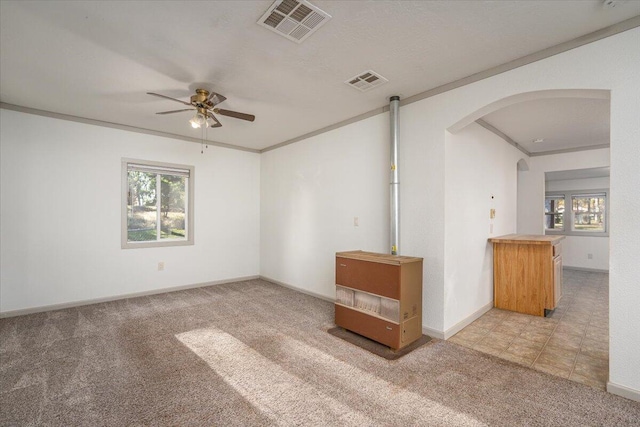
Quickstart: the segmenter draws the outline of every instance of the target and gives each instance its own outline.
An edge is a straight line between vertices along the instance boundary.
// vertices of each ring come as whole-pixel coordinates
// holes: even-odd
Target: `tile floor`
[[[547,318],[522,314],[494,308],[452,337],[449,341],[487,353],[542,371],[601,389],[605,389],[608,373],[608,348],[609,336],[608,309],[608,274],[564,269],[563,295],[556,310]]]

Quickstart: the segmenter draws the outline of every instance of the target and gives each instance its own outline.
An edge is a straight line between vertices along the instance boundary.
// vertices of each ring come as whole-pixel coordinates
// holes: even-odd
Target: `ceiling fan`
[[[221,124],[213,113],[221,115],[249,121],[252,122],[256,119],[254,115],[216,108],[216,106],[226,100],[225,96],[203,89],[196,89],[196,94],[190,97],[190,102],[184,101],[163,95],[149,92],[147,94],[175,101],[191,107],[186,109],[167,111],[155,113],[160,115],[177,113],[187,111],[196,111],[196,115],[189,120],[193,128],[208,127],[221,127]]]

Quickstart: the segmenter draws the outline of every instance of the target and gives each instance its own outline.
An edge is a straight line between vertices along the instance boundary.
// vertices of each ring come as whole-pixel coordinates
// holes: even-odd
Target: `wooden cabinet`
[[[543,236],[514,234],[488,239],[493,243],[494,269],[494,307],[534,315],[543,316],[556,307],[562,295],[562,246],[560,242],[565,236]]]
[[[336,288],[335,321],[337,325],[396,349],[402,348],[422,336],[422,258],[409,257],[358,251],[336,253]]]

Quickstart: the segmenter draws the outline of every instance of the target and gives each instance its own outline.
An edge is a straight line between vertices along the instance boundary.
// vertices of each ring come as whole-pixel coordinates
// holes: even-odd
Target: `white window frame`
[[[545,229],[545,235],[552,235],[584,236],[599,237],[609,237],[609,218],[610,214],[609,209],[609,188],[605,189],[572,190],[545,192],[545,198],[550,197],[564,196],[565,202],[565,208],[563,218],[564,230]],[[583,197],[596,195],[603,194],[605,199],[605,212],[604,231],[582,231],[574,229],[574,216],[572,200],[575,197]]]
[[[555,235],[557,233],[561,233],[565,231],[567,226],[566,219],[566,197],[563,191],[558,193],[558,194],[545,193],[545,211],[544,213],[545,217],[545,222],[544,226],[546,231],[553,231]],[[549,198],[553,198],[557,200],[562,200],[565,202],[564,211],[562,212],[562,216],[563,224],[562,229],[558,228],[547,229],[546,225],[548,216],[551,216],[553,223],[555,223],[555,217],[557,210],[553,212],[549,213],[546,212],[546,200]]]
[[[195,175],[195,167],[186,165],[168,163],[136,159],[123,158],[121,163],[122,167],[121,183],[121,249],[162,247],[194,245],[194,197]],[[160,173],[170,174],[172,169],[184,171],[188,169],[189,173],[186,184],[187,200],[185,206],[186,211],[185,220],[185,231],[186,237],[183,239],[167,239],[151,241],[128,241],[128,218],[127,214],[128,198],[128,167],[133,164],[141,166],[146,166],[152,169],[156,169]],[[158,199],[161,191],[157,190]],[[159,179],[157,185],[160,185]]]

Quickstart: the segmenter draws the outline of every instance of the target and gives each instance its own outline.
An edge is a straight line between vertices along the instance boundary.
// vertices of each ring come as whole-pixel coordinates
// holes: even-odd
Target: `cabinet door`
[[[562,256],[557,256],[554,260],[554,309],[562,296],[563,267],[562,266]]]
[[[400,300],[400,266],[352,259],[346,258],[336,257],[336,284],[397,300]]]

